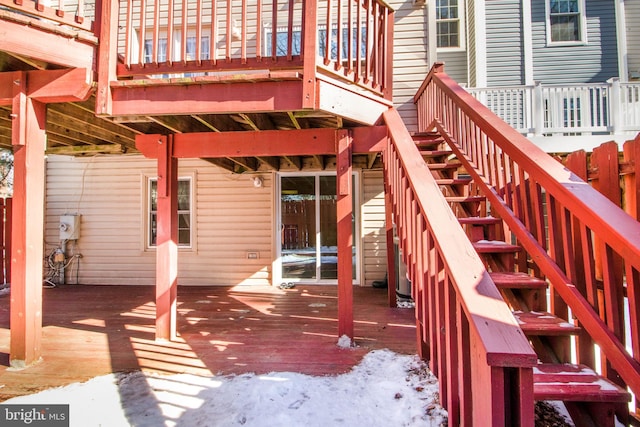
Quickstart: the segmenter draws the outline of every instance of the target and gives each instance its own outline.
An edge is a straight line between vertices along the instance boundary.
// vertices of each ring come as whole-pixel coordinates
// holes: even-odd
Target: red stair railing
[[[421,356],[429,359],[432,370],[439,378],[441,402],[449,414],[448,425],[502,426],[507,425],[533,426],[533,366],[538,359],[442,194],[396,110],[392,109],[383,115],[389,130],[388,144],[383,153],[386,192],[390,197],[400,246],[412,285],[416,309],[417,325]]]
[[[628,387],[637,399],[640,395],[640,224],[598,192],[497,117],[444,73],[442,64],[435,64],[415,97],[421,131],[437,129],[487,197],[493,211],[503,219],[513,237],[526,251],[529,258],[520,260],[519,269],[546,278],[550,284],[550,312],[565,318],[570,314],[586,332],[576,339],[576,360],[603,373],[606,377],[624,387]],[[595,365],[600,355],[600,366]]]

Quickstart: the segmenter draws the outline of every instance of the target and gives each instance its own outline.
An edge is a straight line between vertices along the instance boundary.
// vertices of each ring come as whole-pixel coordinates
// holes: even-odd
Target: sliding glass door
[[[279,216],[280,232],[279,241],[281,276],[282,281],[293,281],[335,283],[337,279],[337,241],[336,176],[327,174],[281,174],[279,182]],[[353,278],[357,280],[358,267],[356,226],[355,222],[357,205],[354,198]],[[354,175],[354,189],[357,188]]]

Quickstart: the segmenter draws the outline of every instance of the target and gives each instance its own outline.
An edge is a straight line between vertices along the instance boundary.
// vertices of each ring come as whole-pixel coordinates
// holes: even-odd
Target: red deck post
[[[14,147],[14,187],[11,258],[12,266],[11,274],[10,341],[10,363],[12,367],[23,368],[37,362],[41,356],[42,312],[43,243],[44,203],[44,166],[46,105],[26,97],[26,73],[22,73],[20,78],[14,80],[14,94],[12,114],[12,143]]]
[[[177,158],[173,157],[173,134],[168,137],[159,137],[158,146],[157,206],[156,262],[156,339],[172,340],[176,338],[177,316],[177,308],[178,228],[177,189],[178,185],[177,168]]]
[[[353,242],[353,227],[352,223],[353,211],[352,164],[352,138],[347,131],[337,131],[337,146],[338,150],[337,157],[337,225],[338,247],[338,337],[345,335],[352,339],[354,335],[353,312],[353,280],[352,276],[353,262],[352,258]]]

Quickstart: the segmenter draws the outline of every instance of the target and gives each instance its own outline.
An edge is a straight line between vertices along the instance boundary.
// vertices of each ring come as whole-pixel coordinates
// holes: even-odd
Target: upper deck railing
[[[32,16],[45,19],[55,25],[61,25],[70,27],[74,29],[89,31],[93,31],[94,27],[95,0],[53,0],[49,1],[35,0],[0,0],[0,6],[12,10],[18,11],[26,16]]]
[[[118,78],[196,78],[222,72],[245,73],[268,70],[299,69],[304,74],[320,72],[358,86],[385,98],[390,98],[390,73],[392,57],[393,10],[381,0],[138,0],[129,1],[104,0],[106,4],[103,16],[109,20],[109,28],[116,28],[118,32],[107,34],[114,39],[118,59],[114,76]]]

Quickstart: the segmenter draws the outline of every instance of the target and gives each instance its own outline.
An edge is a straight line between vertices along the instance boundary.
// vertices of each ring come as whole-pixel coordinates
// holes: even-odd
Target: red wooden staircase
[[[528,264],[522,246],[510,243],[503,220],[498,216],[493,216],[486,197],[474,191],[473,180],[461,177],[470,176],[452,151],[446,149],[444,140],[436,133],[414,136],[414,140],[441,190],[494,282],[512,311],[520,327],[536,352],[539,362],[534,368],[533,383],[534,399],[538,401],[550,400],[563,401],[574,420],[580,420],[580,425],[615,426],[614,415],[618,407],[618,418],[626,420],[628,416],[625,403],[630,401],[630,394],[618,385],[597,374],[587,366],[571,363],[571,348],[570,337],[578,335],[582,329],[568,319],[559,317],[547,311],[546,295],[548,287],[547,282],[527,272],[519,271],[519,266]]]
[[[449,425],[534,425],[534,401],[562,401],[576,426],[638,425],[640,414],[636,398],[640,395],[640,224],[500,120],[454,82],[436,64],[416,97],[420,133],[410,136],[394,109],[384,115],[390,138],[383,155],[388,215],[393,220],[415,299],[419,349],[440,381],[441,401],[449,412]]]

